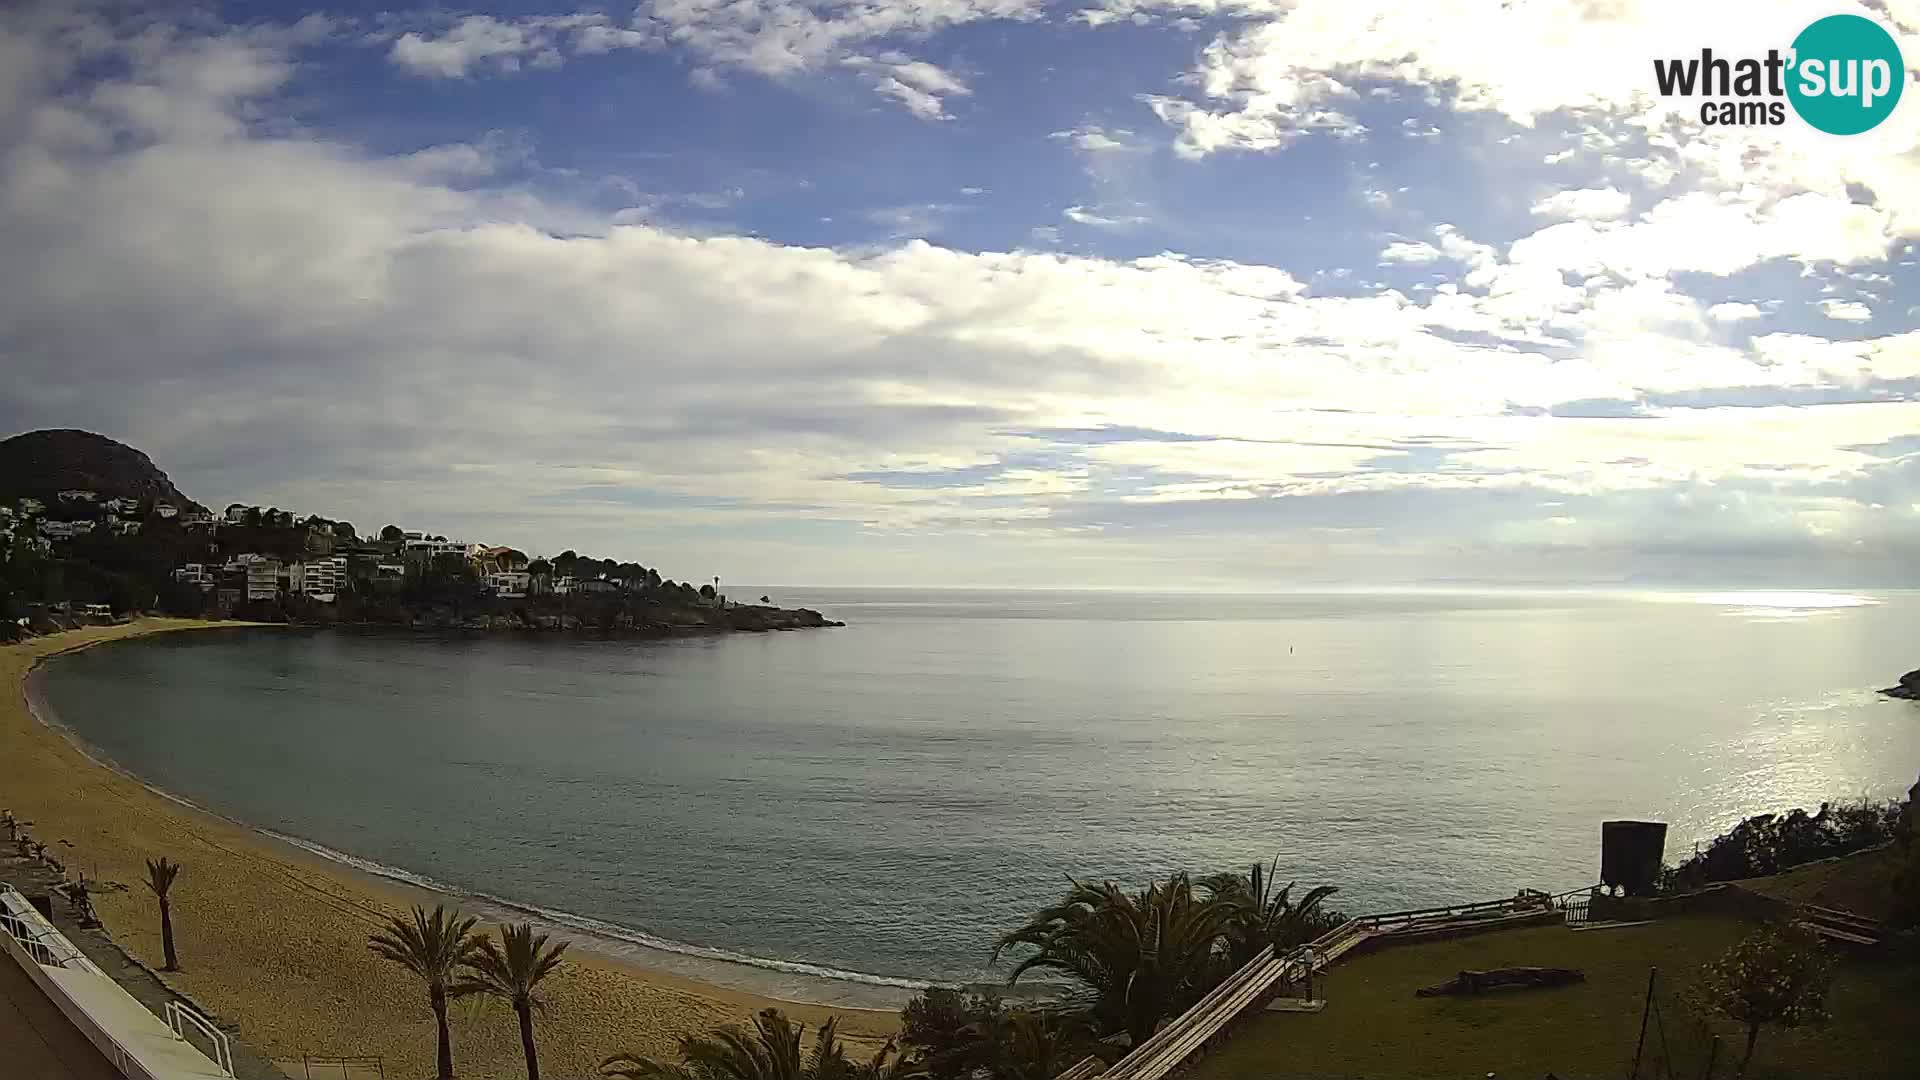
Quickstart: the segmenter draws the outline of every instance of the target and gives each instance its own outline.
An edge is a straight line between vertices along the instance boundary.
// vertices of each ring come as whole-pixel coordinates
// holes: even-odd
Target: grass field
[[[1705,1066],[1710,1030],[1684,1012],[1679,991],[1699,967],[1744,934],[1750,926],[1729,917],[1701,915],[1669,919],[1639,926],[1578,931],[1558,926],[1497,932],[1449,941],[1390,946],[1339,965],[1317,988],[1329,1002],[1321,1014],[1257,1014],[1236,1027],[1231,1039],[1195,1065],[1182,1080],[1294,1080],[1298,1078],[1542,1078],[1550,1072],[1563,1080],[1627,1077],[1638,1035],[1650,967],[1659,967],[1658,997],[1676,1080],[1698,1080]],[[1835,1021],[1822,1030],[1762,1031],[1749,1076],[1755,1080],[1920,1077],[1920,966],[1844,962],[1829,1002]],[[1467,998],[1415,998],[1415,988],[1447,980],[1459,970],[1510,966],[1573,967],[1586,972],[1585,984]],[[1744,1037],[1728,1024],[1711,1028],[1723,1037],[1716,1077],[1732,1077]],[[1640,1076],[1667,1078],[1661,1039],[1651,1030]]]

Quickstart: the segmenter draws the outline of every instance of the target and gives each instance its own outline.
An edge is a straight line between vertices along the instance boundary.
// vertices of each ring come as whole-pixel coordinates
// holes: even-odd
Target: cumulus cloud
[[[1706,310],[1707,317],[1715,322],[1732,323],[1764,317],[1764,311],[1756,305],[1744,302],[1724,302],[1713,305]]]

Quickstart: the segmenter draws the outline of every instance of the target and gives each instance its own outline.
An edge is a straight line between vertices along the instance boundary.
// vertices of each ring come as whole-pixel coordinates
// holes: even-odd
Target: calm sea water
[[[1920,595],[1369,594],[1224,597],[774,589],[849,622],[845,629],[662,642],[600,642],[249,631],[165,636],[86,652],[49,665],[39,685],[60,720],[111,759],[164,789],[242,821],[462,892],[528,905],[673,967],[789,996],[854,1003],[897,999],[895,981],[984,979],[991,940],[1078,875],[1135,882],[1175,869],[1208,871],[1281,855],[1283,876],[1339,886],[1338,906],[1355,912],[1582,886],[1597,876],[1599,821],[1630,816],[1671,822],[1670,858],[1754,811],[1905,790],[1920,769],[1920,708],[1872,693],[1919,663]]]

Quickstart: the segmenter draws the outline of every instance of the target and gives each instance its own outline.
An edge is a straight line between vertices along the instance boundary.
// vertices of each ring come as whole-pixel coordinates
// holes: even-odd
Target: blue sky
[[[1446,579],[1909,585],[1919,546],[1920,105],[1907,100],[1872,134],[1842,139],[1786,128],[1712,128],[1652,92],[1652,57],[1782,46],[1814,15],[1857,10],[1895,30],[1913,66],[1916,5],[1388,3],[1365,0],[672,0],[611,4],[132,4],[13,4],[0,14],[0,267],[17,286],[0,299],[0,427],[85,426],[142,446],[203,502],[252,501],[550,551],[569,546],[658,564],[670,575],[788,582],[1243,587]]]

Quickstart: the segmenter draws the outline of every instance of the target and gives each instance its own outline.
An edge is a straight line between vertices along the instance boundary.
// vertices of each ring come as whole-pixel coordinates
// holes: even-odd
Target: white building
[[[199,563],[189,563],[173,571],[173,577],[177,581],[197,586],[203,592],[210,591],[215,587],[218,575],[214,567]]]
[[[554,579],[550,590],[557,595],[567,595],[575,592],[575,579],[571,576],[561,576]]]
[[[142,529],[142,522],[136,519],[108,518],[108,524],[113,534],[121,536],[134,535]]]
[[[486,575],[486,583],[496,597],[505,598],[524,598],[529,590],[531,575],[524,571],[502,571]]]
[[[292,564],[289,568],[289,589],[318,601],[330,603],[346,588],[348,559],[344,556],[333,556]]]
[[[161,502],[155,504],[154,510],[162,519],[174,519],[179,512],[178,508],[169,503]]]
[[[471,546],[464,542],[419,538],[406,540],[403,549],[405,557],[411,560],[429,561],[443,554],[453,554],[467,557]]]
[[[89,520],[71,521],[58,521],[42,519],[38,523],[38,531],[44,536],[50,539],[70,539],[75,536],[91,533],[95,523]]]
[[[21,513],[28,516],[37,515],[44,511],[44,503],[40,500],[33,498],[22,498],[17,501],[17,505]]]
[[[278,598],[283,572],[282,565],[278,559],[255,555],[252,561],[245,564],[246,582],[245,598],[250,601],[261,600],[272,600]]]
[[[84,489],[69,489],[58,492],[58,496],[61,501],[74,502],[95,502],[98,497],[95,491]]]
[[[117,497],[107,501],[104,505],[107,510],[115,513],[130,514],[138,509],[138,500],[124,497]]]

